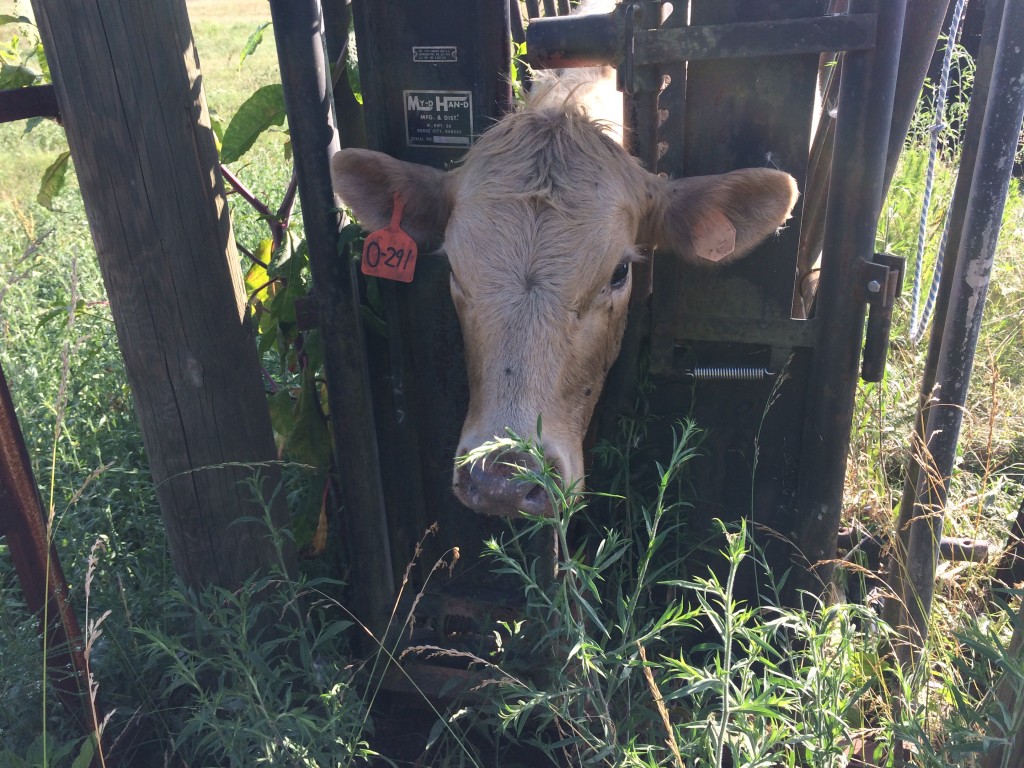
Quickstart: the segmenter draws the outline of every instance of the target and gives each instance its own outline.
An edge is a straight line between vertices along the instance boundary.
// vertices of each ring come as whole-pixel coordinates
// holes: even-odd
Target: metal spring
[[[774,372],[764,367],[726,366],[698,366],[686,372],[686,376],[696,381],[721,381],[725,380],[738,381],[757,381],[774,376]]]

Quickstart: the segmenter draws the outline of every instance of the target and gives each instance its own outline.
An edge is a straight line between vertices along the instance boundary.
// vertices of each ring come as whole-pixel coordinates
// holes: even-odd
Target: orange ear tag
[[[716,209],[712,209],[700,218],[693,227],[691,236],[694,253],[697,257],[708,261],[717,262],[730,255],[736,248],[736,229],[726,216]]]
[[[405,203],[396,191],[394,197],[392,218],[389,226],[369,234],[364,241],[361,263],[362,274],[408,283],[413,279],[417,255],[417,246],[410,236],[401,229],[400,225]]]

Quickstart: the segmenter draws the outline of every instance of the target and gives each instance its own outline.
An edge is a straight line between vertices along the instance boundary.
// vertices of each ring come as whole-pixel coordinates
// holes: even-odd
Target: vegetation
[[[553,496],[558,515],[512,528],[486,548],[493,570],[520,583],[527,600],[523,617],[498,628],[491,647],[455,658],[491,681],[434,716],[421,765],[811,766],[894,765],[903,757],[920,766],[971,766],[1000,738],[1024,726],[1024,663],[1009,645],[1020,595],[990,589],[993,564],[941,564],[932,631],[920,675],[904,674],[891,660],[892,635],[868,604],[808,605],[805,611],[775,608],[780,576],[763,571],[767,608],[737,601],[733,583],[739,567],[761,566],[744,527],[726,529],[721,570],[678,578],[672,539],[681,532],[686,501],[677,479],[700,446],[697,426],[680,424],[674,449],[654,471],[656,482],[614,499],[638,535],[591,529],[585,546],[568,547],[585,499],[565,493],[546,469],[532,475]],[[0,244],[0,363],[10,382],[52,532],[89,639],[88,654],[105,720],[101,753],[135,765],[344,765],[391,761],[373,714],[386,647],[364,667],[349,651],[348,641],[361,631],[344,609],[345,584],[320,575],[314,563],[295,581],[274,570],[235,591],[185,592],[174,579],[107,305],[73,171],[63,190],[39,196],[40,180],[67,149],[59,126],[34,121],[0,126],[0,224],[9,235]],[[1024,488],[1024,271],[1014,256],[1024,240],[1024,204],[1015,188],[1004,216],[1003,231],[947,515],[951,532],[1003,544]],[[289,534],[312,542],[326,466],[287,438],[309,426],[319,396],[315,340],[299,349],[285,306],[306,287],[299,211],[275,241],[264,216],[235,194],[231,197],[236,239],[266,265],[244,264],[269,372],[277,388],[275,426],[290,457],[316,470],[294,471],[282,490],[307,523]],[[0,766],[86,766],[96,753],[96,741],[77,732],[44,680],[38,624],[25,610],[4,541],[0,543]],[[886,381],[860,387],[847,490],[850,522],[884,534],[899,499],[924,347],[906,342],[905,312],[899,312]],[[276,68],[270,28],[253,38],[267,12],[257,0],[189,0],[210,106],[225,128],[255,91],[273,96]],[[925,159],[918,130],[908,147],[879,227],[880,246],[902,255],[913,255]],[[230,167],[252,195],[277,210],[290,180],[285,129],[272,125]],[[5,76],[42,77],[45,70],[28,26],[2,18],[0,44]],[[924,278],[929,276],[957,150],[950,144],[941,163]],[[609,471],[630,475],[632,439],[642,439],[643,424],[626,423],[624,444],[602,446]],[[530,542],[540,536],[561,541],[557,581],[545,577]],[[1001,678],[1019,692],[1001,706],[991,692]],[[16,19],[23,9],[0,7]],[[396,627],[411,620],[396,611]]]

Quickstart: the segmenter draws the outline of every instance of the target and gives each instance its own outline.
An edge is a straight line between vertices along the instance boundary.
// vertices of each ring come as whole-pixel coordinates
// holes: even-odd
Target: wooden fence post
[[[279,480],[274,443],[252,331],[246,313],[239,266],[185,0],[32,0],[93,236],[165,524],[175,571],[186,584],[234,586],[276,557],[263,524],[237,521],[243,516],[263,517],[263,507],[245,481],[259,472],[267,498]],[[282,495],[271,501],[271,515],[276,526],[288,519]]]

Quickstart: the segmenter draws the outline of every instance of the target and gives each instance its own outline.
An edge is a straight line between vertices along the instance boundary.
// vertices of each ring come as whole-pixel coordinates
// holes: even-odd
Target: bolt
[[[867,290],[871,293],[877,293],[881,290],[881,285],[879,281],[875,280],[871,280],[867,285]]]

